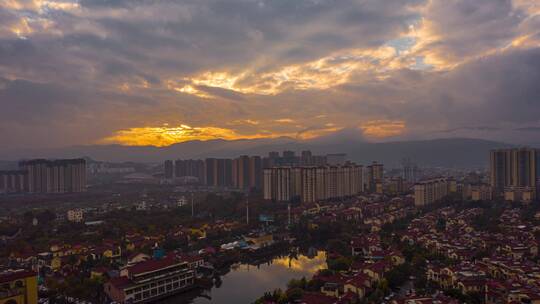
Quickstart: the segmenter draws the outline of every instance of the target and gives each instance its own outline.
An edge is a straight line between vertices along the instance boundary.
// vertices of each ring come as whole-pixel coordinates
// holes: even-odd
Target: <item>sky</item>
[[[455,137],[479,138],[514,143],[540,143],[540,0],[159,0],[0,0],[0,143],[13,148],[32,148],[103,144],[164,146],[189,140],[270,138],[286,136],[302,140],[346,132],[372,142]]]

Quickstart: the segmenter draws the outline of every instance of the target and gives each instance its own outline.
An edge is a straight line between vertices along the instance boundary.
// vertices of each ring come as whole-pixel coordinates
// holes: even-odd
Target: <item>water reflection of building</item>
[[[199,304],[216,303],[247,303],[259,297],[271,288],[280,288],[283,290],[287,288],[287,283],[292,279],[297,279],[303,277],[309,278],[319,270],[326,268],[326,256],[323,251],[319,251],[314,258],[311,259],[305,255],[305,251],[301,251],[294,258],[287,255],[281,257],[277,257],[267,262],[261,262],[255,266],[252,264],[238,264],[225,274],[221,276],[221,280],[214,282],[214,288],[203,290],[192,297],[187,294],[182,294],[160,301],[160,303],[168,304],[187,303]],[[243,288],[248,285],[250,288]],[[220,288],[221,285],[226,288]]]
[[[301,272],[305,274],[313,274],[322,269],[326,269],[326,253],[323,251],[319,251],[315,250],[315,255],[309,255],[310,251],[309,251],[304,254],[296,255],[292,257],[288,256],[277,258],[273,260],[273,264],[281,265],[297,272]]]
[[[273,234],[252,234],[250,235],[249,235],[244,238],[246,243],[250,245],[251,248],[256,249],[263,248],[271,245],[274,244]]]

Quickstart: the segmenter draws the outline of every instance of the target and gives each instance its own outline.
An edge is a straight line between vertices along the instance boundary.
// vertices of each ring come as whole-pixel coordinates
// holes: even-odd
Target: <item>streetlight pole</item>
[[[246,198],[246,224],[249,225],[249,200],[250,199]]]

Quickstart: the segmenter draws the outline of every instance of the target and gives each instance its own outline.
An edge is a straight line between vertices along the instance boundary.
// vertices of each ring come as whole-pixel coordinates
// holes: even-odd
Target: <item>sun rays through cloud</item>
[[[537,105],[540,55],[540,6],[536,0],[395,0],[335,1],[325,0],[271,1],[239,0],[217,1],[204,0],[190,1],[0,0],[0,89],[0,128],[11,132],[0,132],[0,140],[12,146],[59,146],[96,143],[161,146],[191,140],[289,137],[302,140],[324,136],[346,129],[356,129],[367,141],[428,138],[442,129],[465,130],[467,126],[489,126],[481,137],[494,140],[518,140],[514,131],[537,124],[540,109]],[[539,135],[530,132],[519,134],[519,141],[540,141]],[[458,131],[451,136],[474,136],[464,131]]]

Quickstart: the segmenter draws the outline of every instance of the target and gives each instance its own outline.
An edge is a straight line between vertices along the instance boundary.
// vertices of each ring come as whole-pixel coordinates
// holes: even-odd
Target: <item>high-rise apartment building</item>
[[[399,176],[397,176],[390,178],[390,179],[387,186],[387,191],[392,194],[398,194],[403,193],[405,189],[404,187],[403,178]]]
[[[268,200],[283,201],[290,201],[298,197],[303,202],[313,202],[330,199],[337,199],[358,194],[363,191],[362,166],[351,164],[342,166],[331,166],[317,167],[313,166],[299,167],[277,167],[264,169],[264,198]]]
[[[301,152],[301,156],[300,163],[301,166],[309,166],[314,165],[313,162],[313,156],[311,151],[307,150]]]
[[[173,179],[175,176],[174,168],[174,164],[172,160],[166,160],[164,164],[164,174],[166,179]]]
[[[438,201],[444,197],[449,194],[449,181],[445,178],[436,178],[434,179],[427,180],[416,183],[414,187],[415,199],[415,206],[423,206],[431,204]]]
[[[490,154],[490,181],[492,189],[499,195],[509,192],[531,192],[535,197],[538,191],[540,164],[539,165],[540,155],[538,149],[526,148],[516,148],[512,149],[504,149],[492,150]]]
[[[270,200],[283,201],[290,201],[294,193],[291,191],[295,188],[291,182],[292,168],[290,167],[276,167],[264,169],[264,188],[263,192],[264,196],[264,199]]]
[[[28,191],[28,175],[27,171],[21,170],[15,170],[11,171],[0,171],[0,193],[20,193]]]
[[[20,161],[19,166],[23,171],[27,172],[26,186],[24,188],[30,193],[67,193],[82,192],[86,191],[86,161],[82,159],[47,160],[43,159]]]
[[[491,187],[487,185],[476,185],[471,187],[471,200],[474,201],[483,201],[481,200],[487,201],[492,199],[493,195],[492,187]]]
[[[251,189],[261,189],[262,187],[262,161],[260,156],[251,156],[249,159],[249,175],[248,173],[249,187]]]
[[[326,161],[328,165],[334,166],[341,165],[345,164],[346,160],[346,154],[342,153],[337,153],[335,154],[327,154],[326,157]]]
[[[196,177],[199,183],[205,183],[206,179],[205,164],[203,160],[194,160],[192,159],[184,160],[179,159],[175,161],[174,167],[175,177],[179,178],[182,177]]]
[[[207,158],[204,160],[176,160],[173,167],[174,177],[195,177],[199,180],[201,184],[214,187],[232,187],[245,190],[254,189],[262,189],[262,174],[263,163],[261,157],[257,156],[247,156],[243,155],[235,159],[229,159]],[[165,164],[166,172],[165,177],[169,176],[171,162],[166,160]]]
[[[409,159],[403,159],[402,164],[402,177],[406,182],[410,183],[414,183],[418,181],[420,177],[419,176],[419,170],[417,165]]]
[[[232,173],[233,171],[233,178],[232,176],[234,187],[238,189],[242,189],[246,190],[250,188],[250,157],[246,155],[243,155],[238,158],[234,160],[233,167]]]
[[[366,187],[368,191],[372,192],[376,192],[377,190],[377,184],[378,184],[382,185],[384,178],[384,169],[383,164],[377,163],[375,160],[371,165],[367,166],[367,170]]]
[[[233,187],[233,160],[231,159],[223,159],[223,164],[224,168],[223,175],[224,173],[223,180],[223,185],[227,187]],[[262,175],[262,170],[261,173]]]
[[[205,166],[205,179],[206,177],[205,185],[210,186],[217,186],[217,159],[213,158],[208,158],[204,160]]]

